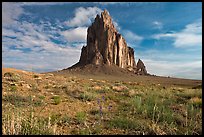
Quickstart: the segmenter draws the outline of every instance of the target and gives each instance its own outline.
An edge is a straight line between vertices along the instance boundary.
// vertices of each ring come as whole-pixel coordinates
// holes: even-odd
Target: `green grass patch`
[[[25,97],[18,95],[8,95],[6,96],[2,99],[3,101],[8,102],[16,106],[16,107],[20,107],[24,106],[29,105],[30,100],[29,97]]]
[[[136,121],[130,120],[125,117],[118,117],[111,119],[108,123],[108,127],[111,128],[115,128],[126,129],[124,130],[129,129],[136,130],[140,130],[141,127]]]
[[[89,130],[87,129],[80,129],[79,131],[79,135],[90,135]]]
[[[76,119],[78,123],[82,123],[85,122],[86,118],[86,113],[84,112],[77,112],[76,115]]]
[[[61,103],[61,97],[59,96],[53,96],[52,98],[54,102],[52,103],[55,105],[57,105]]]
[[[83,92],[85,93],[80,93],[79,98],[80,100],[85,101],[91,101],[95,100],[96,96],[96,94],[91,92]]]
[[[10,87],[10,91],[15,92],[17,91],[17,86],[15,85],[11,85]]]
[[[44,100],[45,98],[45,96],[39,96],[39,99]]]

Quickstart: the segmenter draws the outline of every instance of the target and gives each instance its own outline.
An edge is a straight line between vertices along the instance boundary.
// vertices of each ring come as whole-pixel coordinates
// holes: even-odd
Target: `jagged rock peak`
[[[134,57],[134,49],[128,46],[125,40],[122,36],[115,28],[110,15],[107,10],[104,10],[101,14],[101,16],[97,15],[94,21],[91,26],[88,27],[87,34],[87,46],[82,47],[80,59],[78,63],[73,66],[84,66],[88,64],[101,65],[115,65],[121,68],[123,68],[127,70],[132,71],[135,73],[137,72],[137,68]],[[141,66],[142,69],[144,65],[142,62],[143,65],[139,65],[137,66]]]

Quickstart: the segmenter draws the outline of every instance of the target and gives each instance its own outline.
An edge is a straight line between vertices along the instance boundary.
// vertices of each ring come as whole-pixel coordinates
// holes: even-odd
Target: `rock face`
[[[137,68],[134,57],[134,52],[133,48],[127,46],[127,44],[125,40],[122,36],[123,35],[119,34],[114,26],[111,18],[107,10],[104,10],[101,14],[101,16],[97,15],[94,21],[90,27],[88,28],[87,39],[87,46],[83,46],[81,52],[81,56],[79,62],[73,66],[83,66],[88,64],[103,65],[101,64],[112,65],[116,65],[121,68],[127,69],[136,73],[137,69]],[[138,65],[141,66],[143,65]]]
[[[137,68],[136,66],[137,70],[136,68],[136,73],[140,75],[148,75],[146,68],[143,62],[139,59],[137,63]]]

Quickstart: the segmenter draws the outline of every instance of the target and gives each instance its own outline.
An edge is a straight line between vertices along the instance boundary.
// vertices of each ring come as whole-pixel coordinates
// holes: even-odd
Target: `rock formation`
[[[137,69],[137,68],[134,57],[134,52],[133,48],[127,46],[127,44],[125,40],[122,36],[123,35],[119,34],[114,26],[111,18],[107,10],[104,10],[101,14],[101,16],[97,15],[94,21],[87,31],[87,46],[83,46],[81,52],[81,54],[79,62],[73,66],[71,68],[79,66],[83,66],[88,64],[101,65],[105,64],[108,65],[115,65],[121,68],[127,69],[136,73],[137,73],[137,70],[141,70],[139,74],[147,74],[143,63],[142,64],[140,59],[138,63],[137,63],[140,68],[141,69]],[[144,71],[144,73],[141,73],[141,71]]]
[[[136,73],[140,75],[148,75],[146,68],[143,62],[139,59],[136,66]]]

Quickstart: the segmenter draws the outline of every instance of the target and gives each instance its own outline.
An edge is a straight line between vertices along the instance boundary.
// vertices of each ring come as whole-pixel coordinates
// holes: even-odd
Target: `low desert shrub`
[[[86,118],[86,113],[84,112],[77,112],[76,114],[76,118],[77,122],[81,123],[85,122]]]
[[[53,104],[57,105],[61,103],[61,99],[60,96],[53,96],[52,98],[54,102]]]

